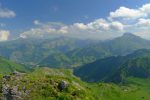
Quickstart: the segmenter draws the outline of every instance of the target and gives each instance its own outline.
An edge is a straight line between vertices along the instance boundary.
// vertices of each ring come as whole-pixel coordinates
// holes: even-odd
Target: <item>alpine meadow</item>
[[[0,100],[150,100],[150,4],[149,0],[73,0],[12,0],[14,1],[6,0],[1,0],[0,3]]]

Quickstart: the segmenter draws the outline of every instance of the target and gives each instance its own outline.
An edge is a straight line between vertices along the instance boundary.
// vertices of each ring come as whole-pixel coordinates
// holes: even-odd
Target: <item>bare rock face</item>
[[[11,90],[9,85],[3,85],[2,87],[2,91],[6,99],[7,100],[13,100],[12,93],[12,88]]]
[[[9,80],[10,80],[11,76],[10,75],[6,75],[2,77],[4,78],[2,79]]]
[[[21,100],[26,96],[28,95],[28,91],[20,91],[18,90],[18,86],[14,86],[12,87],[6,84],[4,84],[2,88],[2,91],[4,95],[5,99],[2,99],[3,100]],[[0,99],[0,100],[1,100],[1,99]]]
[[[61,90],[62,91],[68,87],[68,83],[67,82],[62,80],[58,85],[59,90]]]
[[[18,74],[13,74],[13,76],[7,75],[3,76],[2,87],[1,86],[1,91],[3,95],[4,96],[0,97],[0,100],[24,100],[24,98],[28,96],[29,92],[29,90],[27,90],[25,86],[21,89],[19,89],[19,84],[13,85],[9,83],[10,80],[14,80],[15,81],[21,77],[20,74],[16,73]]]

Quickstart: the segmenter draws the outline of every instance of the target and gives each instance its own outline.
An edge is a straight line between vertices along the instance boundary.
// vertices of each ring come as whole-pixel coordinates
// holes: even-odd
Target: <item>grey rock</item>
[[[58,87],[61,91],[67,88],[68,87],[68,83],[67,82],[62,80],[58,85]]]
[[[10,75],[7,75],[3,76],[3,79],[9,80],[11,77]]]

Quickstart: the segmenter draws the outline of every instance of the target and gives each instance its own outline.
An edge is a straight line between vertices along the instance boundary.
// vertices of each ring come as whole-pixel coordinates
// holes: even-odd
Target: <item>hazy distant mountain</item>
[[[141,49],[149,49],[150,47],[150,41],[148,40],[144,40],[146,39],[141,38],[130,33],[125,33],[123,36],[116,38],[112,40],[100,42],[93,45],[87,46],[83,48],[77,49],[75,49],[66,53],[66,54],[72,61],[75,66],[78,65],[80,65],[95,61],[95,60],[111,56],[124,55],[131,53],[136,50]]]
[[[102,81],[106,81],[121,82],[127,77],[134,77],[145,78],[150,77],[150,50],[145,50],[139,50],[133,53],[126,56],[110,57],[104,59],[98,60],[92,63],[88,64],[85,65],[75,69],[75,75],[76,75],[82,78],[81,79],[92,82]]]
[[[138,94],[138,99],[144,98],[148,100],[149,96],[150,79],[147,78],[150,77],[150,50],[146,49],[138,50],[133,53],[127,54],[137,49],[144,48],[149,48],[149,41],[143,39],[136,36],[129,34],[124,35],[124,36],[108,41],[98,43],[94,41],[86,40],[75,40],[63,38],[55,39],[42,40],[40,41],[36,39],[19,40],[8,42],[1,43],[0,46],[3,48],[0,48],[2,55],[4,52],[4,56],[7,56],[13,60],[20,62],[30,63],[31,62],[36,63],[40,62],[39,64],[43,67],[44,65],[48,67],[55,67],[55,69],[43,68],[38,68],[33,69],[34,71],[19,75],[10,75],[8,74],[15,70],[20,71],[25,71],[25,67],[19,64],[13,63],[7,60],[0,60],[0,98],[5,96],[6,94],[12,97],[37,99],[37,97],[40,99],[77,99],[98,100],[102,98],[108,100],[126,100],[130,96],[131,100],[136,99]],[[133,46],[122,52],[118,51],[124,49],[120,46],[125,42],[119,44],[119,42],[113,42],[114,41],[118,41],[122,38],[126,40],[125,37],[130,35],[141,41],[141,44],[135,48],[133,44],[136,44],[133,38],[130,41]],[[72,70],[64,69],[56,69],[56,67],[66,67],[78,66],[86,63],[89,63],[80,67],[75,69],[74,73],[82,79],[91,82],[97,82],[101,81],[110,82],[128,82],[125,84],[119,84],[119,85],[112,83],[94,83],[92,84],[83,82],[72,74]],[[6,74],[12,77],[8,80],[4,80],[2,74]],[[117,48],[118,52],[119,53],[115,52],[114,47]],[[10,55],[17,51],[16,55]],[[7,91],[13,91],[14,95],[12,92],[4,92]],[[117,43],[120,45],[115,46]],[[125,55],[123,56],[117,56],[119,55]],[[89,62],[94,62],[90,64]],[[108,47],[112,47],[111,49]],[[127,45],[125,41],[126,46]]]
[[[102,56],[107,56],[111,54],[112,55],[123,55],[128,54],[134,51],[134,50],[150,48],[150,41],[148,40],[146,40],[138,36],[136,36],[130,33],[125,33],[123,36],[116,38],[112,40],[101,42],[91,46],[83,48],[83,49],[75,51],[75,49],[74,51],[72,54],[77,55],[85,56],[89,54],[91,50],[92,53],[95,53],[98,54],[94,56],[104,57]],[[77,54],[74,54],[74,52],[76,53]],[[83,52],[85,53],[82,53]]]
[[[72,63],[72,59],[69,59],[68,56],[64,55],[66,54],[64,53],[58,52],[60,53],[53,54],[49,56],[42,60],[39,64],[40,66],[44,66],[54,68],[60,67],[67,68],[71,68]]]
[[[74,67],[89,63],[98,60],[96,59],[100,59],[111,56],[124,55],[128,54],[134,51],[135,50],[142,49],[146,49],[150,48],[150,41],[144,39],[134,35],[130,33],[126,33],[122,36],[111,40],[105,41],[98,41],[100,42],[93,40],[82,40],[71,38],[61,37],[53,39],[41,39],[43,40],[37,39],[20,39],[12,41],[5,42],[1,42],[0,45],[0,55],[5,57],[13,61],[21,63],[30,64],[38,64],[42,66],[55,67]]]
[[[150,41],[148,40],[146,40],[138,36],[134,35],[130,33],[125,33],[124,35],[115,39],[108,41],[103,44],[104,48],[109,49],[113,54],[114,55],[123,55],[133,52],[134,50],[143,49],[150,48]]]
[[[71,38],[67,38],[61,37],[62,38],[48,39],[21,39],[5,42],[1,42],[0,45],[0,55],[5,57],[13,61],[23,63],[32,64],[36,64],[38,63],[47,57],[47,56],[56,55],[60,53],[64,53],[74,49],[77,48],[81,48],[94,42],[96,41],[84,40],[80,40]]]

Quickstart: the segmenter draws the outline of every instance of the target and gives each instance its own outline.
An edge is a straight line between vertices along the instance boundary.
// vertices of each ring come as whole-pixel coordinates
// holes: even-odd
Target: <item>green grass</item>
[[[7,74],[11,73],[16,70],[16,71],[25,72],[27,71],[27,68],[24,66],[23,65],[12,62],[4,58],[0,57],[0,74]]]
[[[90,84],[89,87],[92,88],[91,92],[92,92],[95,98],[95,100],[149,100],[150,96],[150,81],[149,77],[148,79],[132,78],[128,78],[128,83],[126,84],[120,84],[116,85],[118,84],[108,83],[110,84],[106,83],[101,83],[97,84],[99,83]]]
[[[79,80],[79,79],[72,75],[72,74],[71,70],[58,69],[40,68],[36,68],[34,72],[30,72],[22,76],[16,77],[17,76],[12,76],[11,80],[7,81],[6,84],[8,84],[12,87],[18,85],[20,91],[22,91],[23,87],[26,87],[27,90],[31,91],[28,96],[22,98],[29,98],[32,100],[68,100],[73,100],[71,99],[79,100],[77,99],[86,100],[94,100],[92,96],[88,93],[90,93],[90,90],[85,88],[85,83]],[[68,87],[62,91],[60,91],[59,87],[58,89],[58,85],[62,80],[67,82],[68,83]]]
[[[19,89],[19,91],[22,91],[22,87],[26,87],[26,89],[31,91],[27,97],[24,97],[33,100],[81,100],[149,100],[150,96],[150,79],[145,79],[135,78],[131,77],[127,79],[127,83],[125,84],[104,83],[87,83],[82,81],[78,78],[76,77],[72,74],[72,70],[60,69],[39,68],[38,68],[34,70],[36,71],[30,72],[29,72],[26,74],[18,77],[14,76],[12,76],[11,80],[10,80],[5,83],[11,85],[9,86],[14,86],[18,85]],[[59,90],[58,85],[62,80],[66,81],[69,85],[65,90],[61,91]]]

